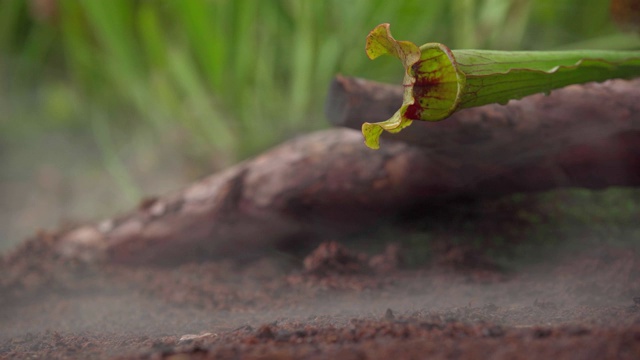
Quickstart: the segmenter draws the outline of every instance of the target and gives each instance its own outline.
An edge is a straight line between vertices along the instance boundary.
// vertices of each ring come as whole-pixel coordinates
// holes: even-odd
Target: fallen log
[[[90,262],[107,261],[134,264],[167,264],[223,256],[249,256],[269,248],[299,244],[310,245],[347,229],[354,230],[400,211],[462,197],[492,196],[572,186],[596,189],[615,185],[640,186],[640,125],[639,82],[612,81],[607,83],[570,87],[556,91],[549,97],[535,96],[504,106],[490,106],[462,111],[449,120],[438,123],[415,123],[392,140],[388,138],[377,152],[366,148],[359,130],[335,129],[317,132],[293,139],[252,159],[210,176],[172,194],[144,201],[139,208],[120,217],[82,226],[57,236],[57,249],[62,256]],[[376,90],[380,85],[354,79],[337,78],[330,91],[327,112],[332,123],[357,128],[362,121],[379,121],[387,117],[383,110],[397,102],[397,88],[390,88],[386,96]]]

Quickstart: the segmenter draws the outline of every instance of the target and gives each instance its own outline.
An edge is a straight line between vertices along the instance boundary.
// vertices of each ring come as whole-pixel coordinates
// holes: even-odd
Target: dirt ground
[[[89,265],[61,259],[53,250],[57,236],[43,233],[6,255],[0,263],[0,359],[283,359],[296,358],[387,359],[391,358],[470,359],[635,359],[640,358],[640,253],[634,248],[613,243],[577,250],[573,248],[528,264],[510,268],[499,265],[466,245],[444,247],[422,264],[407,266],[405,259],[415,250],[391,243],[379,254],[361,254],[348,244],[327,241],[305,256],[273,253],[251,262],[226,259],[184,264],[174,267],[128,267],[111,264]]]

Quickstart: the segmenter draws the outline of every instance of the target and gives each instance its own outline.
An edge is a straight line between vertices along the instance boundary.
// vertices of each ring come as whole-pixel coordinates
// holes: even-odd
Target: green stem
[[[389,23],[378,26],[368,35],[366,48],[367,54],[372,60],[384,54],[390,54],[400,59],[405,69],[404,85],[405,89],[402,107],[389,119],[378,123],[364,123],[362,129],[367,146],[375,149],[379,147],[379,138],[383,130],[395,133],[410,125],[413,120],[440,121],[461,109],[493,103],[505,104],[510,100],[541,92],[547,93],[554,89],[574,84],[618,78],[631,78],[640,76],[640,51],[608,51],[592,50],[520,52],[475,50],[451,50],[440,43],[429,43],[419,47],[408,41],[396,41],[389,32]]]

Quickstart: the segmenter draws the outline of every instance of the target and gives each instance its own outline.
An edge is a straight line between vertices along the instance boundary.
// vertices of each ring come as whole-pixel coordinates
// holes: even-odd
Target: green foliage
[[[342,0],[307,1],[303,0],[169,0],[157,1],[103,0],[31,2],[24,0],[7,0],[0,3],[0,54],[1,94],[0,140],[49,130],[79,132],[94,137],[109,168],[125,155],[118,154],[119,139],[151,134],[158,139],[159,147],[166,143],[167,134],[186,133],[181,151],[205,158],[216,152],[225,165],[248,156],[294,134],[325,126],[321,109],[328,84],[334,74],[340,73],[396,82],[400,74],[391,60],[371,66],[364,53],[363,36],[378,23],[391,22],[396,30],[415,42],[431,39],[458,47],[502,49],[535,49],[555,47],[618,33],[609,21],[604,0],[579,1],[433,0],[426,7],[424,1]],[[53,4],[56,11],[48,11],[38,3]],[[122,169],[111,173],[121,178],[126,171]]]

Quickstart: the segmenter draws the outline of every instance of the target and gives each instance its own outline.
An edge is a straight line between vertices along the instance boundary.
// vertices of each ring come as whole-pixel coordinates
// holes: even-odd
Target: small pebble
[[[395,317],[391,309],[389,308],[388,308],[385,313],[384,318],[386,320],[394,320],[395,318]]]

